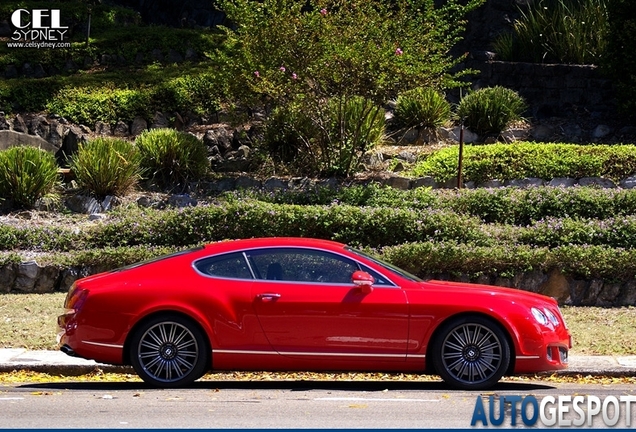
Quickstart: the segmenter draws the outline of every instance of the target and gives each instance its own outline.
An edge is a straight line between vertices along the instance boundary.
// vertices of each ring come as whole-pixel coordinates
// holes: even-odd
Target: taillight
[[[77,285],[73,284],[69,291],[67,295],[64,303],[64,307],[67,311],[72,310],[76,312],[80,310],[85,302],[89,292],[87,289],[79,288]]]

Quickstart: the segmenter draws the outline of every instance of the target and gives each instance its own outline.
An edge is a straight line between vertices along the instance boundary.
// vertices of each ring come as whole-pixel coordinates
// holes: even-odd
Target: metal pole
[[[461,119],[460,123],[459,146],[458,174],[457,179],[457,188],[461,190],[463,182],[462,180],[463,160],[464,134],[464,130],[463,119]]]
[[[89,5],[88,10],[88,23],[86,41],[86,47],[90,46],[89,45],[90,32],[91,28],[91,23],[92,9]]]

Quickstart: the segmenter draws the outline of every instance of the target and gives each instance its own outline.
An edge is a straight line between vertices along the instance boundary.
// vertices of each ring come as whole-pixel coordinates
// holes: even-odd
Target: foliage
[[[599,64],[605,53],[610,25],[607,7],[612,0],[542,0],[529,3],[527,8],[519,7],[521,18],[515,21],[513,34],[503,34],[496,40],[494,49],[503,60],[543,63]]]
[[[142,171],[140,167],[141,157],[139,150],[131,143],[123,139],[111,138],[96,138],[80,146],[78,150],[71,158],[70,167],[80,188],[92,195],[102,198],[108,195],[123,196],[133,188],[141,177]]]
[[[421,87],[401,93],[397,98],[396,103],[394,121],[397,128],[412,128],[416,127],[435,128],[445,125],[451,119],[451,107],[442,94],[432,88],[424,88]]]
[[[465,181],[473,181],[478,184],[490,180],[508,180],[532,177],[548,180],[561,177],[604,177],[617,181],[636,173],[636,146],[630,145],[609,146],[605,145],[540,144],[532,143],[516,143],[481,146],[465,146],[463,157],[463,177]],[[438,181],[445,181],[456,176],[458,153],[458,146],[453,146],[440,150],[417,164],[413,170],[413,174],[419,176],[432,176]]]
[[[164,187],[186,187],[187,182],[199,180],[208,173],[209,165],[207,154],[207,149],[201,140],[191,134],[170,129],[151,129],[138,136],[135,142],[141,153],[141,166],[151,178]]]
[[[464,15],[482,4],[483,0],[471,0],[466,3],[452,0],[437,9],[431,1],[398,1],[390,4],[379,0],[366,1],[312,0],[308,2],[295,0],[267,0],[260,2],[245,0],[223,0],[219,3],[235,27],[226,29],[227,41],[223,53],[230,79],[230,93],[236,96],[238,101],[249,106],[262,105],[287,109],[292,104],[301,104],[304,114],[321,134],[312,150],[324,160],[337,166],[318,166],[319,171],[333,171],[345,174],[356,168],[351,159],[352,152],[364,151],[369,145],[358,139],[365,136],[363,125],[379,115],[378,108],[404,90],[420,86],[440,88],[458,86],[461,73],[453,74],[452,70],[462,59],[453,59],[448,52],[459,39],[465,24]],[[337,127],[331,130],[329,119],[333,104],[338,105]],[[356,107],[369,114],[355,119],[342,114]],[[331,155],[336,148],[346,148],[344,155]],[[315,144],[304,137],[298,140],[303,146]]]
[[[52,194],[59,180],[57,171],[58,167],[53,155],[43,150],[32,147],[13,147],[0,153],[0,196],[9,200],[16,206],[22,208],[32,208],[38,200],[48,194]]]
[[[511,123],[520,119],[527,106],[524,100],[516,91],[499,86],[488,88],[483,88],[468,94],[460,101],[457,111],[457,115],[463,120],[465,125],[472,131],[482,136],[489,135],[498,135],[506,129]]]
[[[60,90],[47,104],[47,109],[51,112],[57,114],[77,123],[93,125],[98,121],[113,124],[120,120],[129,121],[138,115],[146,118],[150,117],[150,96],[149,91],[141,89],[131,89],[119,88],[113,83],[106,83],[102,86],[89,88],[67,87]]]
[[[608,12],[610,21],[607,52],[604,66],[613,78],[619,105],[623,114],[632,119],[636,118],[636,76],[634,72],[636,68],[636,2],[628,0],[608,0]]]

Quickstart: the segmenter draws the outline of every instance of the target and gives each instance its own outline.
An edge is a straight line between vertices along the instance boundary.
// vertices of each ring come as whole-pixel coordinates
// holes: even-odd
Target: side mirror
[[[376,282],[373,276],[366,272],[358,270],[353,273],[352,277],[352,281],[356,286],[360,288],[361,292],[364,294],[370,294],[373,290],[373,284]]]

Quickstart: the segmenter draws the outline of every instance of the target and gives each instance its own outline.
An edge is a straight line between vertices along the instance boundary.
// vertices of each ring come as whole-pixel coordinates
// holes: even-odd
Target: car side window
[[[348,284],[352,283],[351,277],[354,272],[359,269],[355,261],[339,255],[323,251],[299,248],[272,248],[248,251],[248,256],[251,263],[255,268],[255,272],[261,279],[333,284]]]
[[[362,270],[368,273],[372,276],[373,276],[375,280],[374,285],[381,286],[396,286],[386,278],[374,270],[364,265],[361,265],[361,270]]]
[[[199,260],[195,263],[195,267],[202,273],[211,276],[226,278],[245,279],[253,279],[252,274],[248,266],[243,253],[237,252],[239,253],[232,253],[210,257]]]

